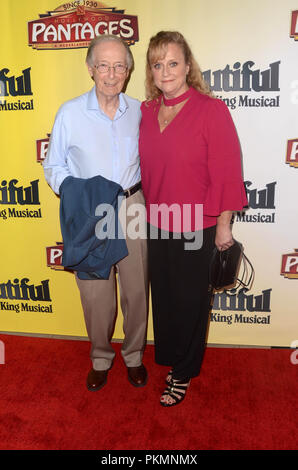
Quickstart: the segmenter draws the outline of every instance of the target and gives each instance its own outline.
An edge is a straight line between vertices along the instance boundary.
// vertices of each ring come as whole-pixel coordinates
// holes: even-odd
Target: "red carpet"
[[[5,345],[5,364],[0,364],[0,449],[5,450],[15,449],[52,450],[139,450],[226,450],[292,450],[297,449],[297,382],[298,366],[290,362],[291,349],[279,349],[207,348],[204,364],[200,377],[193,380],[186,398],[182,404],[170,409],[164,409],[159,404],[159,397],[164,387],[163,382],[168,368],[157,366],[154,362],[153,346],[147,346],[144,358],[149,374],[148,386],[136,389],[127,380],[126,369],[120,356],[120,344],[114,344],[117,355],[106,386],[98,392],[90,392],[86,389],[85,381],[89,366],[89,342],[25,337],[10,335],[0,335]]]

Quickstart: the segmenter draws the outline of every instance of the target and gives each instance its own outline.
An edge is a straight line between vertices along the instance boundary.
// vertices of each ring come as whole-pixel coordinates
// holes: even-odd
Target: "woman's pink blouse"
[[[190,97],[181,110],[161,133],[159,128],[158,113],[161,102],[161,96],[156,100],[141,103],[142,118],[140,128],[139,146],[141,169],[142,186],[145,198],[148,222],[163,229],[171,231],[192,231],[201,229],[209,227],[216,224],[218,216],[224,211],[241,211],[247,204],[247,200],[241,170],[241,151],[235,127],[228,109],[223,101],[202,94],[192,88]],[[169,208],[177,213],[180,211],[184,218],[183,227],[189,230],[180,229],[178,219],[170,216],[168,225],[161,220],[160,213],[155,208]],[[203,220],[198,217],[200,204],[203,204]]]

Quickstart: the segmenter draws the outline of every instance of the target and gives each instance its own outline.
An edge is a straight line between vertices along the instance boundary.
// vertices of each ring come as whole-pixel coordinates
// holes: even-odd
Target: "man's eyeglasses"
[[[97,64],[99,65],[94,65],[94,68],[100,73],[107,73],[110,69],[114,69],[115,74],[123,74],[126,72],[127,68],[128,67],[122,64],[117,64],[114,66],[110,66],[106,64]]]

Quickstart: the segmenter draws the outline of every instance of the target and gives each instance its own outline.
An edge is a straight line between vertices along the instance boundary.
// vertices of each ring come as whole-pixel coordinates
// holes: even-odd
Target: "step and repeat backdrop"
[[[86,52],[90,40],[96,35],[111,33],[119,35],[129,42],[135,61],[135,69],[125,92],[144,101],[145,55],[150,37],[160,30],[179,30],[187,39],[204,74],[215,94],[227,104],[236,125],[242,149],[243,171],[250,209],[234,215],[234,236],[244,244],[246,253],[256,270],[252,289],[219,293],[215,295],[209,330],[209,343],[218,344],[272,346],[291,346],[298,336],[298,91],[298,0],[285,0],[278,2],[253,0],[249,2],[209,0],[108,0],[104,2],[83,0],[70,1],[63,4],[58,0],[2,0],[0,24],[2,33],[0,75],[1,164],[0,196],[1,258],[0,283],[0,331],[9,332],[87,337],[78,291],[73,274],[60,267],[63,247],[59,219],[59,199],[48,186],[44,178],[42,162],[45,157],[56,112],[63,102],[88,91],[93,85],[85,65]],[[114,338],[123,339],[120,305]],[[148,339],[153,340],[150,307]]]

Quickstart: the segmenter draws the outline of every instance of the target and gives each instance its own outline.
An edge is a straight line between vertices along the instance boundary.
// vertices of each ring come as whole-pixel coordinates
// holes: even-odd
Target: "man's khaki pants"
[[[147,240],[143,238],[132,239],[126,236],[126,241],[129,254],[115,266],[113,266],[108,280],[80,280],[76,275],[76,280],[79,288],[88,336],[91,342],[91,357],[93,368],[97,370],[105,370],[111,368],[115,352],[110,343],[113,333],[115,324],[117,307],[117,288],[115,272],[117,271],[119,286],[121,308],[123,315],[123,324],[124,338],[121,350],[122,356],[127,367],[136,367],[141,365],[147,330],[148,306],[148,282],[147,249]],[[133,204],[144,204],[143,192],[140,190],[125,200],[127,209]],[[126,225],[138,215],[126,216]]]

